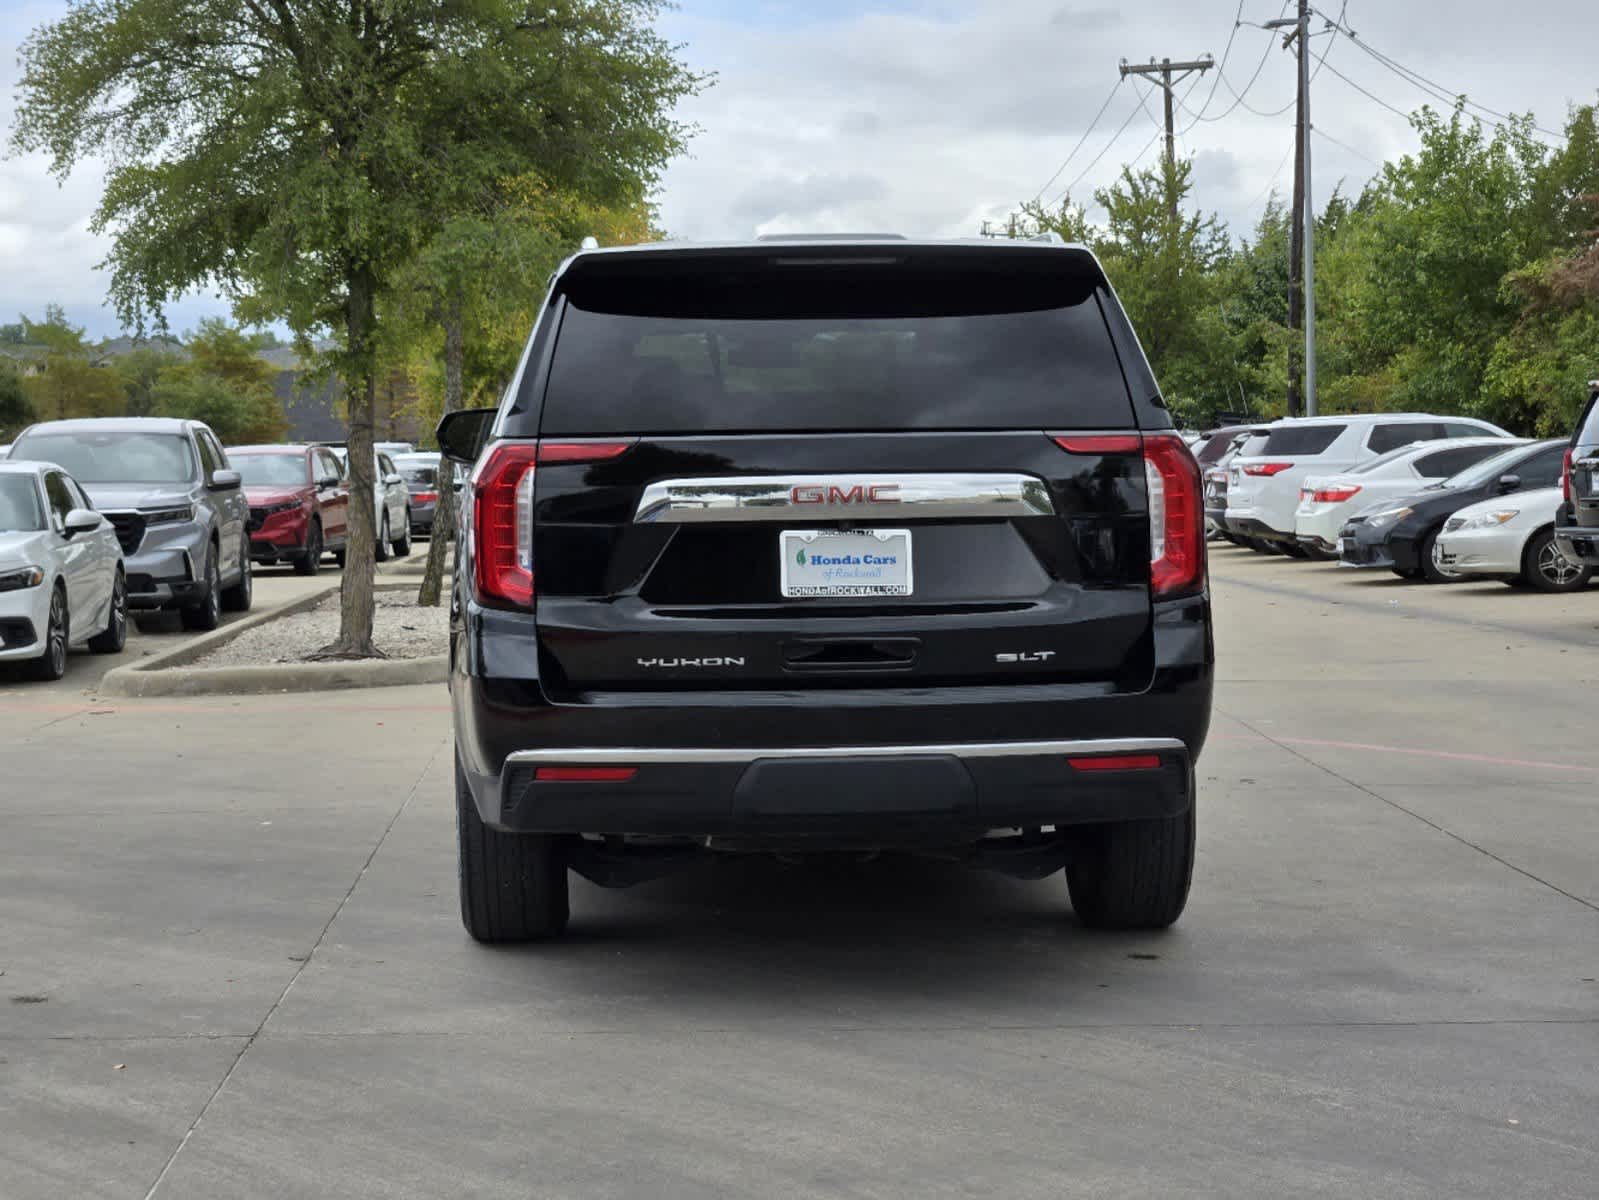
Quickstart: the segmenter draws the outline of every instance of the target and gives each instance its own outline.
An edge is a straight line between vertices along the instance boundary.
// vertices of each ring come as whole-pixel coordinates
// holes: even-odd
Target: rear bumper
[[[530,615],[481,610],[469,601],[452,622],[451,691],[457,754],[481,816],[492,827],[545,832],[714,834],[727,832],[884,834],[884,845],[936,832],[980,835],[988,827],[1074,823],[1168,815],[1190,803],[1188,777],[1209,730],[1214,658],[1207,597],[1157,605],[1153,627],[1155,668],[1149,686],[1139,693],[1116,693],[1096,684],[1017,684],[958,688],[840,687],[734,691],[679,688],[649,692],[589,692],[577,703],[552,703],[540,682],[536,624]],[[1154,746],[1160,769],[1092,773],[1070,766],[1063,744],[1089,755],[1122,745]],[[535,782],[538,764],[579,765],[592,759],[638,768],[626,783]]]
[[[1564,525],[1557,527],[1555,531],[1556,540],[1561,552],[1574,561],[1588,565],[1599,565],[1599,527]]]
[[[1254,518],[1227,516],[1225,526],[1229,532],[1239,536],[1277,542],[1295,543],[1294,533],[1279,531]]]
[[[549,749],[512,754],[499,782],[498,826],[525,832],[671,835],[755,839],[765,836],[857,837],[912,842],[975,838],[990,830],[1172,816],[1190,806],[1191,761],[1186,745],[1171,738],[1024,743],[743,749]],[[619,767],[634,773],[626,781],[540,780],[540,767]],[[1155,765],[1091,770],[1094,762],[1116,765],[1131,755]]]

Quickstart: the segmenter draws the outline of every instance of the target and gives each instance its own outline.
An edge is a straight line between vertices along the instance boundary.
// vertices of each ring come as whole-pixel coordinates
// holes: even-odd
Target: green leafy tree
[[[120,415],[123,403],[123,390],[116,373],[95,363],[94,349],[86,339],[84,328],[70,324],[59,305],[48,305],[43,321],[22,320],[26,344],[42,348],[39,371],[24,378],[24,387],[32,407],[40,419],[61,419]]]
[[[0,357],[0,436],[8,440],[19,429],[35,420],[35,412],[23,384],[21,373],[14,364]]]
[[[93,227],[111,234],[111,295],[125,319],[136,326],[191,287],[218,286],[250,320],[283,319],[306,345],[318,334],[335,336],[325,362],[343,381],[350,419],[352,503],[339,639],[325,652],[333,656],[372,656],[373,513],[370,450],[384,296],[436,227],[439,193],[541,167],[549,178],[595,191],[613,176],[650,178],[679,148],[686,133],[669,115],[677,99],[700,84],[650,26],[655,0],[247,0],[84,0],[25,41],[12,147],[48,153],[58,174],[91,156],[112,163]]]
[[[124,388],[126,413],[130,416],[149,416],[156,411],[155,391],[163,375],[183,362],[182,356],[161,345],[147,345],[135,348],[115,361],[114,369]]]

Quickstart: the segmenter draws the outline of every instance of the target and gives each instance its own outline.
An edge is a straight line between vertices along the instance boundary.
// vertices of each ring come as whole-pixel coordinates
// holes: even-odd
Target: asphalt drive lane
[[[574,881],[572,937],[554,948],[487,950],[467,940],[456,916],[448,716],[439,688],[240,700],[113,702],[0,694],[0,823],[0,1194],[10,1196],[949,1196],[1172,1195],[1591,1196],[1599,1168],[1599,800],[1599,746],[1573,734],[1570,697],[1597,673],[1599,593],[1543,598],[1494,586],[1392,588],[1325,567],[1220,550],[1213,559],[1221,674],[1212,743],[1200,765],[1201,851],[1189,913],[1166,935],[1092,935],[1072,923],[1061,878],[1028,884],[912,860],[804,866],[732,860],[618,893]]]

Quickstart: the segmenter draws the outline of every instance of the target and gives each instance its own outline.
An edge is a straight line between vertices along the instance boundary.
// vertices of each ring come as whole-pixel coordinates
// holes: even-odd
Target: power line
[[[1201,120],[1219,120],[1241,107],[1259,117],[1270,119],[1282,116],[1295,106],[1296,99],[1291,99],[1277,110],[1265,111],[1256,108],[1245,100],[1261,71],[1258,67],[1256,73],[1240,94],[1222,72],[1218,72],[1218,79],[1234,97],[1235,102],[1221,117],[1209,118],[1194,113],[1195,121],[1190,123],[1185,133]],[[1312,76],[1312,82],[1318,76],[1334,43],[1330,39],[1318,60]],[[1261,69],[1272,48],[1268,43],[1267,52],[1261,63]],[[1347,0],[1342,9],[1347,12]],[[1285,2],[1284,11],[1288,8]]]
[[[1373,47],[1344,23],[1344,11],[1334,20],[1318,9],[1317,13],[1326,19],[1330,27],[1341,33],[1366,53],[1389,70],[1440,101],[1452,104],[1457,101],[1501,121],[1516,122],[1519,118],[1471,100],[1466,93],[1451,90],[1411,69]],[[1538,132],[1561,141],[1566,141],[1565,135],[1533,123],[1531,127]]]
[[[1125,77],[1118,77],[1117,81],[1078,142],[1047,181],[1038,191],[1034,198],[1035,204],[1059,177],[1086,142],[1107,110],[1110,104],[1125,81]]]
[[[1312,132],[1332,144],[1352,154],[1380,170],[1385,164],[1372,158],[1368,155],[1327,133],[1318,126],[1312,126]]]
[[[1142,100],[1140,105],[1130,111],[1126,119],[1092,161],[1067,186],[1055,199],[1052,203],[1058,203],[1064,198],[1069,197],[1078,184],[1095,168],[1109,150],[1114,146],[1143,107]]]
[[[1224,71],[1239,30],[1242,26],[1242,17],[1244,6],[1247,0],[1239,0],[1238,8],[1235,14],[1235,20],[1217,68],[1217,77],[1214,81],[1205,102],[1196,117],[1208,111],[1213,101],[1220,82],[1221,73]]]
[[[1294,147],[1290,146],[1285,152],[1265,189],[1263,189],[1247,207],[1245,211],[1251,211],[1270,195],[1274,191],[1276,184],[1293,153]]]
[[[1355,82],[1334,67],[1328,66],[1327,69],[1348,85],[1382,107],[1408,121],[1411,115],[1377,96],[1361,85]]]
[[[1275,36],[1273,36],[1268,43],[1249,81],[1244,87],[1242,95],[1228,83],[1228,89],[1235,96],[1235,102],[1225,112],[1213,117],[1203,115],[1204,110],[1195,115],[1195,120],[1183,131],[1185,135],[1201,121],[1212,122],[1223,120],[1239,107],[1242,102],[1242,96],[1247,94],[1259,78],[1269,58]],[[1289,3],[1285,0],[1281,11],[1286,12]],[[1225,80],[1224,74],[1218,70],[1218,80]],[[1254,24],[1240,21],[1235,23],[1235,31],[1238,24]]]

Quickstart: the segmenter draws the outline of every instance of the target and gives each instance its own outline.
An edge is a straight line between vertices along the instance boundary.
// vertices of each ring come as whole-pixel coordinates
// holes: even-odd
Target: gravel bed
[[[336,590],[315,609],[278,618],[252,628],[191,665],[201,667],[223,667],[302,662],[337,638],[340,621],[339,594]],[[422,609],[415,602],[415,587],[397,591],[380,591],[375,594],[374,642],[389,659],[414,659],[448,652],[448,605]]]

